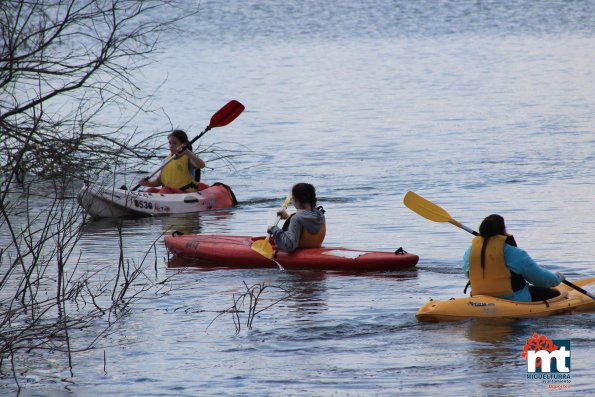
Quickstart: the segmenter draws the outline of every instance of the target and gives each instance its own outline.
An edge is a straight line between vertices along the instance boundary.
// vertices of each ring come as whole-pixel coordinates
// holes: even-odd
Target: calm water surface
[[[161,290],[148,292],[99,349],[76,357],[72,379],[64,362],[51,356],[31,361],[22,375],[25,395],[180,395],[466,395],[595,394],[593,314],[509,321],[471,321],[437,324],[418,324],[414,312],[430,298],[460,297],[466,281],[460,273],[461,259],[471,237],[453,226],[425,221],[402,204],[403,195],[411,189],[445,208],[454,218],[474,228],[490,213],[502,213],[520,245],[551,270],[562,271],[571,280],[595,275],[592,214],[595,173],[595,1],[542,2],[452,1],[378,1],[201,2],[201,11],[191,24],[195,32],[174,42],[141,79],[148,91],[166,80],[156,100],[177,126],[198,134],[216,110],[231,99],[241,100],[247,110],[229,126],[210,131],[201,143],[203,150],[213,144],[242,153],[229,168],[224,161],[204,156],[213,169],[204,173],[205,181],[223,181],[233,188],[241,204],[232,210],[204,214],[123,221],[125,255],[139,263],[148,250],[147,273],[156,281],[166,280]],[[366,275],[308,272],[281,272],[275,267],[257,270],[172,268],[161,237],[175,229],[193,233],[262,235],[291,186],[300,180],[314,183],[327,213],[327,245],[387,250],[401,247],[422,257],[415,270]],[[572,341],[572,389],[554,392],[538,381],[526,380],[526,363],[520,356],[524,343],[534,332]],[[117,229],[114,221],[89,222],[79,246],[87,267],[117,265]],[[285,296],[276,286],[292,292],[291,297],[260,313],[248,330],[244,313],[239,333],[230,315],[217,317],[246,289],[245,285],[266,284],[262,308]],[[140,130],[168,129],[168,120],[151,114]],[[1,394],[15,391],[11,379],[2,379]],[[128,175],[121,180],[131,186],[137,177]]]

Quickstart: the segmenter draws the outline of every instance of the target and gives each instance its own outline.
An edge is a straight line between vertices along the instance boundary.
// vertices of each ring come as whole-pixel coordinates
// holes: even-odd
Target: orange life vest
[[[512,285],[512,277],[504,259],[504,245],[508,236],[498,235],[489,238],[485,253],[485,257],[484,268],[481,267],[481,254],[484,238],[480,236],[475,237],[472,241],[469,259],[469,276],[471,287],[471,296],[478,295],[500,296],[514,293]]]
[[[311,233],[306,229],[304,227],[299,243],[298,248],[317,248],[321,246],[326,234],[326,225],[323,225],[320,230],[316,233]]]

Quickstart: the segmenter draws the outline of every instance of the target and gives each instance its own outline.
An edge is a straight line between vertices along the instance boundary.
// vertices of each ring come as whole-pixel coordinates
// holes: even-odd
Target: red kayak
[[[363,272],[368,271],[387,271],[407,269],[415,266],[420,258],[416,255],[411,254],[399,249],[394,252],[378,251],[366,251],[336,247],[322,247],[320,248],[303,248],[291,253],[279,250],[274,257],[275,261],[279,263],[284,269],[307,269],[353,271]],[[192,234],[175,234],[165,237],[165,244],[168,250],[173,254],[180,257],[195,259],[200,265],[250,267],[272,267],[276,266],[274,261],[263,256],[251,249],[252,242],[265,237],[235,236]]]

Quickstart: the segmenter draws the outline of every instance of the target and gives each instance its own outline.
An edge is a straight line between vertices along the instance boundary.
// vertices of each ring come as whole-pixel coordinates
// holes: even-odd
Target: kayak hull
[[[273,260],[268,259],[251,249],[251,244],[264,237],[210,235],[187,234],[189,235],[174,235],[165,237],[165,244],[168,250],[176,256],[196,260],[198,265],[211,266],[224,266],[257,268],[264,267],[269,268],[277,266],[276,261],[285,269],[304,269],[350,271],[362,272],[369,271],[386,271],[407,269],[415,266],[420,258],[416,255],[407,253],[399,253],[380,251],[367,251],[348,249],[339,247],[303,248],[291,253],[279,250]]]
[[[236,203],[233,193],[228,186],[221,184],[215,184],[198,192],[175,194],[149,193],[141,191],[135,191],[94,186],[86,186],[79,192],[77,199],[80,205],[91,217],[97,218],[143,217],[150,216],[189,213],[206,211],[233,207]]]
[[[542,301],[536,302],[517,302],[489,296],[481,296],[468,297],[446,300],[431,300],[421,307],[416,314],[417,320],[432,322],[461,320],[469,318],[513,318],[538,317],[566,313],[595,311],[595,300],[584,294],[564,284],[560,285],[554,288],[560,291],[561,295],[547,301],[547,304]],[[595,277],[574,281],[573,284],[582,287],[595,285]]]

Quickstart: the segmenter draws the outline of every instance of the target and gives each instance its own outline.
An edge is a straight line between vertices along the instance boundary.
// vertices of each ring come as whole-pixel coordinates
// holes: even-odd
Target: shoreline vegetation
[[[108,337],[119,332],[119,320],[129,313],[132,305],[142,299],[155,299],[170,293],[172,275],[158,280],[156,244],[162,235],[150,242],[142,258],[129,258],[126,252],[121,223],[116,223],[118,244],[115,248],[118,263],[102,264],[90,263],[78,246],[87,218],[75,199],[84,181],[90,181],[110,186],[115,184],[117,176],[144,174],[138,167],[163,160],[157,149],[174,126],[155,133],[141,132],[134,122],[137,116],[152,112],[163,118],[164,110],[151,108],[155,93],[144,94],[134,81],[141,70],[152,62],[151,56],[161,50],[167,33],[187,31],[186,19],[199,12],[199,4],[191,7],[164,0],[82,2],[65,0],[51,2],[13,0],[5,2],[0,17],[0,34],[4,43],[0,59],[0,81],[3,91],[0,101],[0,225],[3,235],[0,245],[0,377],[13,378],[18,391],[29,374],[28,363],[34,356],[45,357],[57,353],[60,372],[73,379],[76,355],[114,343],[128,343]],[[239,333],[241,313],[249,313],[245,324],[249,329],[257,312],[258,295],[266,288],[278,288],[259,284],[238,296],[233,307],[218,311],[213,321],[224,314],[230,315]],[[243,155],[245,148],[233,149],[212,144],[194,150],[211,154],[211,162],[221,161],[228,169],[233,169],[232,158]],[[109,119],[112,114],[121,114],[120,120]],[[245,297],[250,297],[247,309],[243,309]],[[154,262],[155,274],[149,270]],[[104,372],[107,364],[104,350]]]
[[[3,3],[0,24],[3,45],[0,57],[0,82],[3,92],[0,98],[0,129],[3,138],[0,147],[0,227],[5,235],[0,250],[0,375],[12,377],[20,390],[19,378],[26,370],[27,357],[40,351],[61,352],[73,377],[73,355],[99,346],[101,340],[115,331],[115,326],[136,300],[144,298],[148,290],[156,287],[156,295],[166,284],[159,284],[144,270],[154,247],[155,241],[141,260],[127,259],[119,227],[119,259],[116,272],[114,268],[83,266],[84,257],[77,247],[85,220],[84,214],[74,199],[83,179],[112,178],[119,167],[157,158],[154,142],[164,133],[159,133],[135,143],[134,119],[138,114],[159,111],[150,107],[152,96],[142,93],[134,81],[135,73],[151,62],[151,55],[159,50],[161,33],[183,28],[183,20],[198,12],[198,5],[190,12],[167,0],[153,0],[138,2],[83,2],[60,0],[54,2],[11,0]],[[121,120],[102,121],[115,108],[120,108]]]

